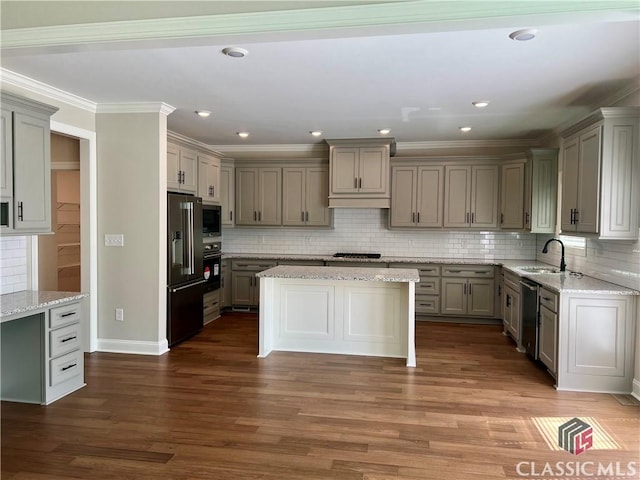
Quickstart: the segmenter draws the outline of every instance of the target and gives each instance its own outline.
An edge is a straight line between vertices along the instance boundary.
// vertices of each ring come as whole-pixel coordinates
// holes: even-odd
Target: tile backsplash
[[[586,239],[586,250],[582,251],[571,249],[565,249],[565,259],[567,266],[567,270],[581,272],[586,275],[634,289],[640,290],[640,241],[604,241],[593,239]],[[536,251],[538,261],[555,265],[560,265],[561,246],[555,241],[550,244],[548,254],[542,254],[541,251],[546,241],[552,237],[548,235],[538,235]]]
[[[27,289],[27,271],[28,267],[27,256],[27,237],[0,237],[0,294],[10,293],[25,290]]]
[[[425,230],[388,230],[388,209],[334,209],[334,229],[272,228],[264,227],[223,229],[223,251],[237,253],[310,254],[330,255],[336,252],[371,252],[380,253],[384,256],[410,256],[438,258],[461,258],[491,260],[497,259],[526,260],[534,259],[536,255],[536,235],[520,233],[431,231]]]

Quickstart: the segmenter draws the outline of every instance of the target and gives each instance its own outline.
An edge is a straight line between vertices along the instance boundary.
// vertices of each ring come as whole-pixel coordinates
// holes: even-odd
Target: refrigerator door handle
[[[188,274],[193,275],[195,272],[195,256],[194,233],[194,204],[190,202],[187,204],[188,220],[188,229],[187,227],[189,241],[188,245],[189,267]]]
[[[170,293],[174,293],[183,290],[194,287],[195,286],[206,283],[206,280],[202,280],[197,282],[186,285],[180,287],[172,288],[170,289]]]

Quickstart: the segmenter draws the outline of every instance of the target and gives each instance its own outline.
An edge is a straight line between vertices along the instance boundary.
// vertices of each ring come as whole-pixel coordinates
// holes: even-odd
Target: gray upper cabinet
[[[329,159],[330,163],[329,207],[353,207],[390,208],[390,145],[393,138],[385,139],[354,139],[326,140],[330,147]]]
[[[463,228],[494,229],[498,228],[498,201],[499,169],[498,165],[481,165],[473,166],[465,165],[455,166],[446,165],[445,170],[445,177],[444,226],[451,228]]]
[[[192,149],[172,143],[167,143],[167,190],[171,191],[196,194],[198,185],[197,186],[198,163],[196,150]]]
[[[283,175],[282,224],[288,226],[330,226],[331,213],[328,207],[328,170],[327,166],[311,167],[299,167],[283,167]]]
[[[236,225],[268,225],[273,226],[282,224],[282,169],[278,167],[271,168],[251,167],[238,167],[235,172],[236,180],[236,208],[237,214]]]
[[[235,195],[235,190],[234,169],[233,165],[227,164],[223,162],[220,171],[220,198],[222,214],[221,224],[225,226],[234,226]]]
[[[219,204],[221,200],[220,179],[221,167],[221,163],[220,159],[212,155],[198,152],[197,156],[198,160],[198,195],[203,199],[203,203],[208,203]]]
[[[502,229],[517,230],[524,228],[525,172],[525,161],[520,162],[506,163],[501,166],[501,182],[500,221],[500,226]]]
[[[537,148],[527,151],[527,158],[525,188],[524,227],[532,233],[554,233],[556,225],[558,168],[557,164],[558,150]]]
[[[561,227],[563,233],[598,234],[600,239],[638,239],[638,206],[640,202],[638,179],[638,134],[640,107],[618,107],[614,108],[601,108],[582,121],[562,133],[563,140],[562,153],[563,163],[562,176]]]
[[[50,161],[50,117],[58,108],[22,98],[6,92],[1,92],[2,108],[2,126],[1,169],[2,234],[9,234],[13,233],[21,235],[47,233],[51,232],[51,184]]]
[[[391,228],[413,228],[420,227],[425,228],[442,227],[443,221],[444,177],[444,165],[433,164],[426,166],[392,166],[392,196],[391,201],[390,224]]]

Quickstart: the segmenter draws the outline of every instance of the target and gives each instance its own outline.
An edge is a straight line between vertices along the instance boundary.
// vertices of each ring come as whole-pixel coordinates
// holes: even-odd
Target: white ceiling
[[[124,4],[137,8],[129,17],[140,20],[151,15],[135,2],[103,2],[100,10],[78,9],[77,5],[91,2],[43,2],[67,9],[76,4],[76,18],[67,10],[64,22],[31,7],[31,17],[19,9],[32,2],[3,2],[3,68],[25,75],[97,103],[164,102],[177,108],[168,118],[169,129],[214,146],[286,144],[309,144],[323,141],[309,136],[309,130],[323,130],[325,138],[373,137],[379,128],[389,127],[398,142],[536,139],[558,126],[587,114],[610,96],[637,88],[640,75],[640,36],[639,9],[618,8],[601,11],[526,15],[512,10],[502,17],[495,1],[484,17],[478,18],[479,7],[463,16],[469,2],[438,2],[422,0],[385,5],[380,2],[309,2],[305,15],[310,25],[320,18],[341,19],[340,12],[370,19],[355,26],[335,20],[333,25],[286,31],[286,35],[273,34],[274,17],[265,16],[268,4],[281,11],[301,2],[184,2],[183,14],[195,15],[199,3],[206,18],[227,21],[225,34],[207,34],[185,40],[184,32],[140,41],[134,34],[119,43],[93,38],[81,28],[56,29],[46,24],[122,19]],[[530,42],[516,42],[507,37],[511,31],[527,27],[539,28],[538,36]],[[432,7],[430,21],[410,23],[401,10]],[[221,55],[221,49],[232,44],[248,49],[249,55],[240,60]],[[166,18],[176,13],[167,7],[181,2],[169,2],[153,16]],[[398,18],[376,18],[381,8],[394,8]],[[484,99],[492,101],[486,109],[475,109],[470,102]],[[212,116],[203,120],[193,113],[198,109],[212,110]],[[96,16],[97,11],[106,12],[111,3],[119,14]],[[544,2],[522,2],[521,7],[539,8]],[[61,32],[69,42],[48,40]],[[469,125],[473,131],[462,135],[457,127]],[[235,133],[248,130],[250,137],[243,141]],[[433,21],[436,6],[442,22]],[[631,2],[609,2],[627,7]],[[254,27],[265,19],[262,31]],[[239,35],[232,34],[236,24]]]

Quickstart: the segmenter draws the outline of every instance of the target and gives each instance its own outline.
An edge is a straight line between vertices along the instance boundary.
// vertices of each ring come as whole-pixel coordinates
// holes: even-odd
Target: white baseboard
[[[167,339],[160,342],[138,341],[111,339],[100,339],[99,337],[97,351],[103,352],[148,355],[154,355],[159,356],[169,351]]]
[[[636,379],[634,379],[633,382],[633,390],[631,394],[634,397],[638,400],[640,401],[640,380]]]

